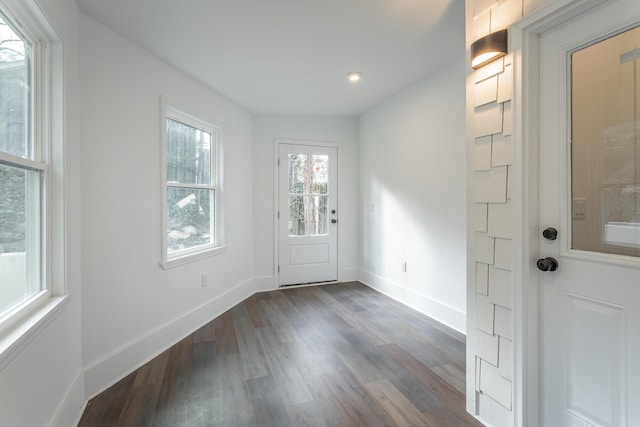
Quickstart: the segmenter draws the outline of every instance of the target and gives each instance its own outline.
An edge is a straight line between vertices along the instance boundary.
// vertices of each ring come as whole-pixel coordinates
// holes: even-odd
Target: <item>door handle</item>
[[[537,267],[539,270],[544,272],[549,271],[556,271],[558,267],[558,262],[555,258],[551,257],[545,257],[547,258],[542,258],[537,260]]]
[[[338,222],[337,219],[333,219],[330,221],[334,224]]]

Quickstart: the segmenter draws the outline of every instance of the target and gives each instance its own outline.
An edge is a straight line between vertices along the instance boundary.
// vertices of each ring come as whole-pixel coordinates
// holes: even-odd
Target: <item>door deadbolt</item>
[[[543,237],[548,240],[557,240],[558,230],[552,227],[547,227],[542,233]]]

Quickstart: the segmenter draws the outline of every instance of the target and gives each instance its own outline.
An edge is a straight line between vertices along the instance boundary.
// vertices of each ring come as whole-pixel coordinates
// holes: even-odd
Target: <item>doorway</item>
[[[277,208],[278,259],[277,264],[279,287],[286,286],[337,281],[337,240],[338,226],[337,185],[338,181],[337,172],[338,148],[334,145],[303,141],[281,142],[277,144],[278,155],[277,166],[278,183]]]

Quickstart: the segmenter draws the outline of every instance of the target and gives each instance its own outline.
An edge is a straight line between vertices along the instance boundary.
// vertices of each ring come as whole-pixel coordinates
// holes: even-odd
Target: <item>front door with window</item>
[[[279,158],[278,173],[278,190],[279,280],[279,286],[337,281],[337,222],[338,218],[337,203],[337,147],[330,146],[280,143],[278,147]]]
[[[639,426],[640,420],[640,2],[610,2],[605,6],[583,14],[558,28],[543,33],[540,38],[539,207],[539,255],[541,310],[541,363],[542,417],[544,426]]]

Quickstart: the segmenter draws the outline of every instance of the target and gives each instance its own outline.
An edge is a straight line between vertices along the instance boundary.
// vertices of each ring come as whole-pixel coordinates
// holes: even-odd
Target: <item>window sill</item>
[[[26,315],[25,318],[0,337],[0,371],[30,342],[56,317],[60,314],[69,300],[69,296],[57,296],[48,298],[45,303],[37,308],[32,312]]]
[[[161,267],[166,270],[185,265],[189,263],[204,259],[210,257],[222,254],[226,252],[226,246],[220,246],[198,252],[177,257],[166,260],[160,263]]]

